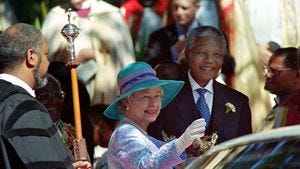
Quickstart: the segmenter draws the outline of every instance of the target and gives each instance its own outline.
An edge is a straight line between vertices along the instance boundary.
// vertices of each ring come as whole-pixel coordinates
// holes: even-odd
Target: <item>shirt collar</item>
[[[277,95],[274,99],[275,105],[275,107],[279,105],[280,101],[279,97]]]
[[[199,26],[198,22],[196,21],[198,20],[194,20],[194,21],[189,27],[187,32],[184,32],[184,31],[183,27],[177,24],[175,24],[177,33],[178,33],[178,38],[179,36],[185,34],[183,35],[188,36],[189,32],[190,32],[195,28]]]
[[[213,79],[211,79],[205,87],[201,87],[193,78],[191,75],[190,71],[188,71],[188,77],[192,90],[193,91],[194,91],[200,88],[204,88],[209,91],[209,92],[213,94]]]
[[[26,90],[31,96],[35,97],[35,92],[27,83],[15,76],[9,74],[3,73],[1,74],[0,75],[0,79],[4,80],[13,84],[14,85],[19,86]]]

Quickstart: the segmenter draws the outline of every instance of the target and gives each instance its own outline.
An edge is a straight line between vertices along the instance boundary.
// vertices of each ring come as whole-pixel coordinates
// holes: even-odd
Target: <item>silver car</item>
[[[228,141],[215,146],[210,149],[202,155],[197,158],[185,168],[188,169],[295,169],[300,168],[300,124],[295,126],[285,127],[271,130],[267,132],[247,135],[234,139]]]

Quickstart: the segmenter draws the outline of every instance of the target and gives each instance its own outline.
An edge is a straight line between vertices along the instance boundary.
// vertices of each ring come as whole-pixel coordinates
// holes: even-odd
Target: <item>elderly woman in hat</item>
[[[194,139],[204,136],[205,127],[205,123],[204,119],[198,119],[193,122],[180,137],[167,143],[155,139],[147,134],[147,128],[150,123],[155,121],[160,112],[160,109],[166,106],[176,95],[182,87],[184,82],[171,80],[159,80],[150,65],[144,62],[136,62],[127,66],[120,71],[117,78],[120,94],[103,113],[108,117],[113,119],[122,120],[115,130],[110,139],[108,147],[108,162],[109,168],[149,168],[153,169],[158,168],[171,168],[183,162],[185,157],[180,156],[188,146],[192,143]]]

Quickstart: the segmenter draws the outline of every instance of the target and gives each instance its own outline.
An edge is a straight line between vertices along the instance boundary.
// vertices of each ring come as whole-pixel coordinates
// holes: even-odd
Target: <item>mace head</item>
[[[68,9],[68,24],[65,25],[61,31],[61,34],[69,41],[74,41],[77,37],[79,34],[80,29],[75,25],[70,23],[71,9]]]
[[[71,67],[72,68],[76,68],[79,64],[80,63],[76,60],[75,55],[74,41],[77,37],[79,34],[79,28],[75,25],[70,23],[71,9],[69,9],[68,12],[68,24],[67,24],[62,28],[61,33],[66,39],[68,42],[67,50],[69,55],[69,58],[67,62],[67,66]]]

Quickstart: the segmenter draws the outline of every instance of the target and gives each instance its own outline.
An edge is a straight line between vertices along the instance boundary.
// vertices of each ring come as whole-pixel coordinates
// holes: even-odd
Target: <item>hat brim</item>
[[[162,100],[162,108],[163,108],[173,100],[180,90],[183,87],[184,83],[183,81],[167,80],[150,80],[141,83],[135,86],[131,89],[121,95],[112,102],[108,108],[104,111],[104,115],[112,119],[120,120],[124,118],[124,113],[120,111],[120,110],[117,105],[118,102],[127,96],[137,91],[157,86],[161,86],[163,90],[164,94],[164,96]]]

